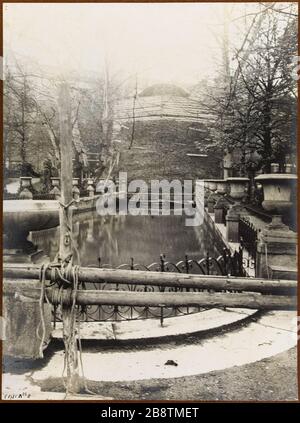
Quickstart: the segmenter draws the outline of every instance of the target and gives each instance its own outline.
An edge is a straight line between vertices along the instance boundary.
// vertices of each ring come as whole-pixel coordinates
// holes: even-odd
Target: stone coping
[[[250,179],[246,177],[228,177],[226,180],[230,182],[236,182],[240,181],[243,182],[248,181],[246,182],[250,181]]]
[[[288,266],[283,266],[269,265],[270,269],[274,271],[287,272],[296,273],[298,269],[294,266],[286,267]]]
[[[4,219],[6,213],[14,214],[27,213],[43,213],[44,216],[48,212],[58,212],[60,207],[58,200],[18,200],[4,200],[3,205]],[[75,212],[82,209],[82,206],[86,206],[88,203],[92,203],[97,200],[98,196],[92,197],[82,197],[78,202],[73,204],[73,212]]]
[[[256,177],[255,178],[256,181],[260,181],[275,180],[294,180],[298,179],[297,175],[293,174],[283,174],[277,173],[279,174],[274,173],[272,174],[262,174]]]
[[[80,333],[81,339],[87,340],[108,341],[124,341],[128,342],[157,341],[161,342],[172,338],[185,337],[189,335],[211,331],[219,330],[237,323],[241,323],[258,312],[256,310],[228,308],[224,310],[220,309],[211,309],[191,314],[167,318],[163,319],[163,326],[161,326],[159,318],[114,322],[85,322],[80,324]],[[56,322],[56,328],[52,333],[52,338],[62,339],[62,322]]]
[[[5,213],[10,212],[8,213],[33,212],[46,212],[50,210],[59,210],[59,204],[57,200],[28,200],[3,200],[3,212]]]

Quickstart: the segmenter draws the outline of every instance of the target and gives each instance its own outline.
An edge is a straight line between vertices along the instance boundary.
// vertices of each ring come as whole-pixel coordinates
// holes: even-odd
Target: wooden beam
[[[297,287],[297,281],[291,280],[271,280],[259,278],[205,275],[166,272],[144,271],[138,271],[115,269],[107,269],[79,267],[79,282],[89,282],[98,284],[105,283],[154,286],[199,289],[210,289],[218,291],[224,291],[228,290],[256,292],[278,294],[285,293],[283,294],[295,295]],[[5,263],[3,271],[3,277],[17,280],[20,279],[39,279],[40,267],[35,265],[27,264],[20,265]],[[51,277],[51,270],[45,273],[49,281]]]
[[[119,291],[91,290],[78,290],[76,297],[76,304],[81,305],[104,305],[127,306],[169,307],[180,306],[220,308],[226,307],[235,308],[244,308],[266,310],[297,310],[297,297],[265,295],[257,293],[234,293],[182,292],[141,292]],[[48,300],[54,304],[70,304],[71,298],[70,293],[65,290],[62,291],[57,288],[47,288],[46,292]],[[15,297],[31,299],[38,299],[40,295],[40,289],[23,287],[18,289]],[[4,292],[13,290],[13,284],[10,286],[4,285]]]

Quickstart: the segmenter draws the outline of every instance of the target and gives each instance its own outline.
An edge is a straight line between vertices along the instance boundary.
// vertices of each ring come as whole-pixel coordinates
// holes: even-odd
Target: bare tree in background
[[[220,79],[207,90],[207,101],[204,105],[216,116],[211,129],[213,142],[209,147],[217,150],[239,150],[242,154],[237,167],[245,172],[249,169],[262,169],[269,171],[271,162],[276,161],[283,165],[287,154],[295,152],[296,98],[296,83],[291,77],[291,68],[293,56],[297,54],[297,20],[292,12],[281,14],[271,6],[254,16],[255,24],[251,23],[247,35],[247,49],[244,42],[242,48],[235,53],[237,68],[227,85]],[[259,22],[259,31],[256,23]]]
[[[31,83],[27,75],[19,67],[19,72],[14,74],[8,69],[6,73],[6,77],[4,85],[4,136],[5,152],[11,161],[20,161],[21,172],[25,177],[28,172],[32,173],[31,167],[28,161],[28,148],[32,132],[32,129],[36,122],[38,113]]]

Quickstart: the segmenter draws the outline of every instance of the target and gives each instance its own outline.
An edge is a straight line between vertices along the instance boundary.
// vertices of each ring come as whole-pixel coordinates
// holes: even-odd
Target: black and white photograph
[[[0,317],[0,337],[2,346],[1,401],[56,401],[194,401],[298,402],[297,348],[299,324],[297,309],[297,114],[300,61],[298,50],[298,2],[40,3],[15,3],[3,2],[2,115],[3,162],[2,197],[3,252],[2,313]],[[121,415],[110,406],[101,417],[134,420],[134,411]],[[167,417],[182,418],[184,410],[173,408]]]

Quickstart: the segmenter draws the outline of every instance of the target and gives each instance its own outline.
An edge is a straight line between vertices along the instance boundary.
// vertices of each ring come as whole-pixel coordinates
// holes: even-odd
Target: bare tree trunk
[[[60,128],[61,168],[61,201],[62,205],[60,209],[60,247],[59,251],[61,260],[65,260],[67,256],[72,254],[72,209],[69,205],[72,200],[72,139],[71,118],[70,97],[68,85],[64,84],[60,87],[59,99],[60,121]],[[72,303],[63,307],[63,336],[65,347],[65,355],[67,375],[67,392],[74,393],[79,392],[80,387],[78,369],[78,354],[76,337],[74,316],[75,311]],[[71,286],[67,291],[72,290]]]

